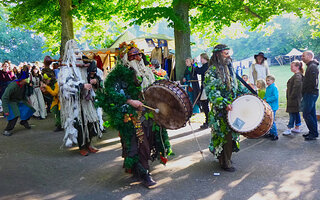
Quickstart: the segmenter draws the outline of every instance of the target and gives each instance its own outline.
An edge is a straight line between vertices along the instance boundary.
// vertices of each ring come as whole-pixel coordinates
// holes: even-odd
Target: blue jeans
[[[309,130],[309,133],[311,137],[318,137],[317,119],[316,114],[316,103],[318,96],[319,95],[311,94],[304,94],[303,97],[302,103],[303,117]]]
[[[276,118],[276,110],[273,110],[274,116],[273,124],[270,130],[270,134],[275,135],[273,136],[278,136],[276,124],[275,122]]]
[[[287,127],[291,129],[292,127],[293,129],[294,125],[296,126],[300,126],[301,124],[301,122],[300,113],[298,112],[294,113],[289,113],[289,122]]]

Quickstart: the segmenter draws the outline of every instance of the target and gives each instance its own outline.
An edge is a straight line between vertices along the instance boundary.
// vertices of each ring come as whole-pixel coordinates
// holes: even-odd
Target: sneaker
[[[265,138],[271,138],[272,136],[272,134],[268,133],[263,136]]]
[[[272,141],[274,141],[278,140],[278,136],[274,136],[274,134],[271,138]]]
[[[296,133],[300,133],[301,132],[300,129],[297,129],[295,128],[291,130],[292,132]]]
[[[283,135],[291,135],[291,129],[287,129],[287,130],[283,132]]]
[[[13,134],[10,132],[5,130],[3,133],[4,136],[11,136]]]

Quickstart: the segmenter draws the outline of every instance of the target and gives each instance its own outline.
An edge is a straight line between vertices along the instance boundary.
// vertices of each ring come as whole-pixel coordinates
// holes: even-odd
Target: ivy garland
[[[207,72],[205,78],[205,89],[208,99],[212,105],[212,109],[209,113],[209,125],[212,129],[212,138],[209,146],[209,150],[217,157],[219,156],[223,149],[223,145],[228,142],[225,137],[227,133],[231,133],[233,140],[236,144],[234,147],[234,151],[239,151],[239,134],[233,131],[229,126],[227,122],[227,112],[225,109],[227,105],[231,104],[234,99],[238,96],[242,94],[248,93],[248,90],[237,80],[237,86],[235,85],[236,83],[232,82],[232,92],[228,89],[226,84],[224,84],[218,76],[216,72],[216,67],[212,66]]]
[[[132,136],[136,133],[135,127],[132,121],[132,119],[138,116],[136,109],[126,103],[127,99],[141,99],[141,89],[140,85],[141,81],[141,77],[136,77],[134,70],[130,70],[120,62],[119,62],[113,70],[109,74],[104,83],[104,89],[97,92],[97,106],[102,107],[110,119],[104,123],[105,126],[113,128],[119,131],[120,138],[124,148],[124,154],[128,155],[130,149]],[[166,156],[172,154],[169,138],[166,129],[161,129],[155,122],[152,129],[155,133],[155,146],[156,148],[152,156],[160,159],[163,164],[167,161]],[[125,156],[124,166],[129,172],[139,160],[137,155],[133,157]],[[147,120],[153,117],[152,113],[145,113],[144,117]]]

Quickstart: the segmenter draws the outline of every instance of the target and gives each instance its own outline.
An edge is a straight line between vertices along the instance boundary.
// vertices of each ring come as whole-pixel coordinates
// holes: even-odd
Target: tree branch
[[[256,13],[251,10],[248,6],[244,5],[244,10],[248,13],[255,17],[256,17],[260,19],[262,19],[262,17]]]

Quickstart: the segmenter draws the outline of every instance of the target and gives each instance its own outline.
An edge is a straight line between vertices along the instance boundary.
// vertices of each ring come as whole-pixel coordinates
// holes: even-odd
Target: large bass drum
[[[155,113],[153,110],[154,116],[154,120],[161,126],[165,128],[174,130],[185,126],[187,121],[188,121],[192,114],[192,105],[188,96],[186,92],[177,84],[173,82],[165,80],[161,80],[154,83],[145,89],[143,95],[144,93],[145,104],[155,109],[159,109],[159,113]]]
[[[248,95],[243,95],[234,100],[232,104],[232,111],[228,111],[228,123],[233,130],[243,135],[248,138],[258,138],[264,135],[271,129],[273,122],[273,112],[269,104],[268,104],[258,97],[254,95],[246,94]]]

